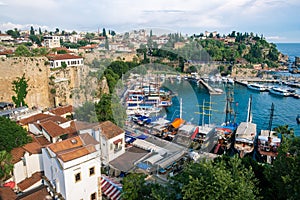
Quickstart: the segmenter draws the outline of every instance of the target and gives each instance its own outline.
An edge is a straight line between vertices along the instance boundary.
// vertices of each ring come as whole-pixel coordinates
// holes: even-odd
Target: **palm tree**
[[[293,137],[294,135],[294,130],[293,128],[289,128],[288,125],[281,125],[277,127],[276,126],[273,130],[278,134],[279,132],[280,134],[289,136]]]
[[[2,151],[0,151],[0,186],[3,186],[5,180],[6,180],[10,177],[11,171],[12,171],[14,166],[13,165],[11,162],[12,158],[11,154],[10,154],[4,150]]]

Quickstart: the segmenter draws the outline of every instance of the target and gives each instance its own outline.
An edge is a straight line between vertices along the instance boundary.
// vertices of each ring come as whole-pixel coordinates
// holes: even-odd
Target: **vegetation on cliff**
[[[25,73],[21,76],[23,77],[17,77],[17,79],[12,82],[12,89],[15,93],[15,96],[12,96],[12,99],[16,106],[17,107],[23,106],[27,106],[26,102],[25,104],[25,99],[27,95],[28,91],[28,81],[30,80],[25,78]]]

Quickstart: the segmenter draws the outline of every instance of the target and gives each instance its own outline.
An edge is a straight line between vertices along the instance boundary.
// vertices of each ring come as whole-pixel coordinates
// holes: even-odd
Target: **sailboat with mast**
[[[200,114],[202,116],[201,119],[201,125],[200,125],[196,127],[194,132],[191,137],[192,140],[196,141],[202,145],[202,147],[200,148],[204,149],[206,141],[211,137],[214,132],[215,125],[211,124],[212,106],[211,107],[212,102],[211,101],[211,96],[210,98],[210,102],[205,102],[205,100],[203,100],[201,112],[196,112],[196,114]],[[205,119],[206,115],[208,118],[208,124],[205,124]]]
[[[241,122],[237,128],[235,137],[235,141],[234,148],[238,151],[241,158],[245,156],[246,154],[251,153],[254,149],[254,142],[257,132],[257,125],[254,123],[252,123],[252,96],[250,96],[248,104],[247,118],[246,122]]]
[[[238,125],[236,122],[236,112],[233,107],[234,101],[233,89],[232,86],[228,85],[227,88],[226,95],[225,116],[225,120],[223,124],[220,125],[222,126],[217,126],[215,129],[216,134],[218,137],[218,143],[215,148],[214,153],[218,153],[220,148],[222,151],[222,153],[225,152],[231,148],[234,139],[234,135]],[[236,105],[237,107],[237,102]]]
[[[267,162],[270,163],[271,163],[273,159],[277,156],[278,152],[278,147],[280,146],[281,142],[281,138],[277,135],[275,131],[272,131],[272,125],[274,113],[274,105],[272,102],[270,116],[268,127],[268,129],[266,130],[261,130],[260,134],[258,137],[258,152],[263,156],[267,156]]]

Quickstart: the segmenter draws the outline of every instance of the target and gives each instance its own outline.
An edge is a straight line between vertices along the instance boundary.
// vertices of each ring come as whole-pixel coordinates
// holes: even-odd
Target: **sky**
[[[85,0],[6,0],[0,0],[0,30],[3,32],[10,29],[17,28],[22,30],[29,29],[31,25],[36,29],[40,27],[49,31],[53,31],[57,28],[64,30],[86,31],[93,32],[103,28],[114,30],[118,33],[139,29],[147,28],[148,29],[163,30],[167,32],[179,32],[189,35],[203,33],[206,31],[216,31],[222,35],[230,33],[234,30],[238,32],[251,32],[263,35],[269,42],[300,42],[300,0],[208,0],[204,1],[196,0]]]

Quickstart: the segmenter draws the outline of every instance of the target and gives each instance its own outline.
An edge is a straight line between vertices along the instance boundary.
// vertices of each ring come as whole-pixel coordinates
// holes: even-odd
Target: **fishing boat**
[[[258,137],[258,153],[259,151],[260,155],[268,157],[267,158],[267,162],[271,164],[273,159],[277,156],[278,152],[278,147],[280,146],[281,142],[281,138],[277,135],[275,131],[272,131],[272,124],[274,112],[274,105],[272,102],[271,109],[269,122],[268,129],[266,130],[261,130],[260,134]]]
[[[291,93],[287,90],[279,87],[272,87],[269,91],[270,93],[276,95],[285,97],[290,96]]]
[[[247,87],[250,89],[261,92],[268,91],[269,88],[266,86],[261,84],[255,83],[249,83],[251,84],[247,84]]]
[[[254,141],[257,133],[256,130],[257,125],[254,123],[252,123],[252,97],[250,96],[248,104],[248,107],[247,118],[246,122],[241,122],[237,128],[235,138],[234,148],[238,151],[241,158],[245,156],[246,154],[251,153],[254,149]]]

